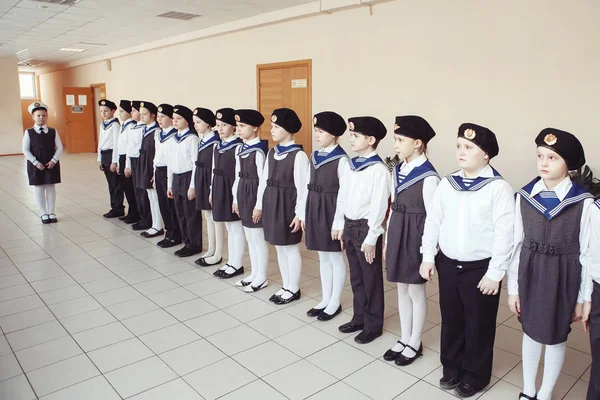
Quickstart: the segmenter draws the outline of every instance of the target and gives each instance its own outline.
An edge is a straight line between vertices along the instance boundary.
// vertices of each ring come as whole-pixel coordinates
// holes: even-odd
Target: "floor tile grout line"
[[[21,362],[16,355],[16,353],[13,348],[11,344],[6,337],[4,331],[0,325],[0,331],[3,335],[12,353],[11,353],[17,362],[23,374],[35,396],[36,400],[39,400],[39,397],[29,378],[22,365]]]

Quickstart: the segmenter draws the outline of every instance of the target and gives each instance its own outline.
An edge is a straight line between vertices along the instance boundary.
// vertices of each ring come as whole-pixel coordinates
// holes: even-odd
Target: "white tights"
[[[275,246],[277,251],[279,268],[282,276],[282,288],[276,294],[285,299],[292,297],[292,293],[296,293],[300,288],[299,286],[301,277],[302,263],[299,244],[293,245]],[[288,291],[282,290],[287,289]]]
[[[56,196],[55,184],[48,184],[44,185],[34,185],[34,193],[36,202],[40,211],[40,216],[47,214],[54,214],[55,210]]]
[[[552,395],[553,390],[558,378],[563,365],[566,351],[566,342],[554,345],[546,345],[544,363],[544,368],[542,384],[540,389],[537,393],[538,400],[550,400]],[[536,378],[543,344],[537,342],[525,334],[523,335],[522,354],[523,380],[524,384],[523,393],[532,397],[536,395]]]
[[[346,277],[346,267],[344,263],[344,257],[342,252],[325,252],[319,251],[321,284],[322,284],[322,299],[320,303],[313,308],[318,309],[324,309],[327,314],[331,315],[336,312],[340,305],[340,300]]]
[[[426,289],[425,284],[412,284],[398,283],[398,301],[401,330],[401,342],[418,350],[421,344],[421,338],[426,318],[427,305],[426,298]],[[397,343],[392,350],[397,351],[402,351],[403,355],[413,358],[416,353],[407,347],[405,350],[401,343]]]

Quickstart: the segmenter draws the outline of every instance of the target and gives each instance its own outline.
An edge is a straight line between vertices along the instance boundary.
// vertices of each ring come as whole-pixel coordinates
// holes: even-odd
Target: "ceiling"
[[[289,7],[312,2],[312,0],[97,0],[0,0],[0,57],[17,55],[19,62],[30,64],[25,66],[36,66],[44,64],[60,64],[94,56],[185,33]],[[170,11],[201,15],[190,20],[181,20],[156,17]],[[60,51],[61,48],[82,49],[86,51],[80,52]]]

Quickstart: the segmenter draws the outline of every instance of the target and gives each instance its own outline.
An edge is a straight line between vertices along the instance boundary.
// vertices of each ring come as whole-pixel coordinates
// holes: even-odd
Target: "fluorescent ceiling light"
[[[18,55],[23,53],[27,51],[29,49],[24,49],[16,53]]]
[[[61,48],[58,50],[62,51],[71,52],[84,52],[85,50],[86,49],[69,48]]]

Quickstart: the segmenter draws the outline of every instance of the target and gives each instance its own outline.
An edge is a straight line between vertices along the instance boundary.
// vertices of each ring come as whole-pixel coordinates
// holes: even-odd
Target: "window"
[[[20,88],[21,99],[37,99],[36,80],[35,73],[23,72],[19,72]]]

